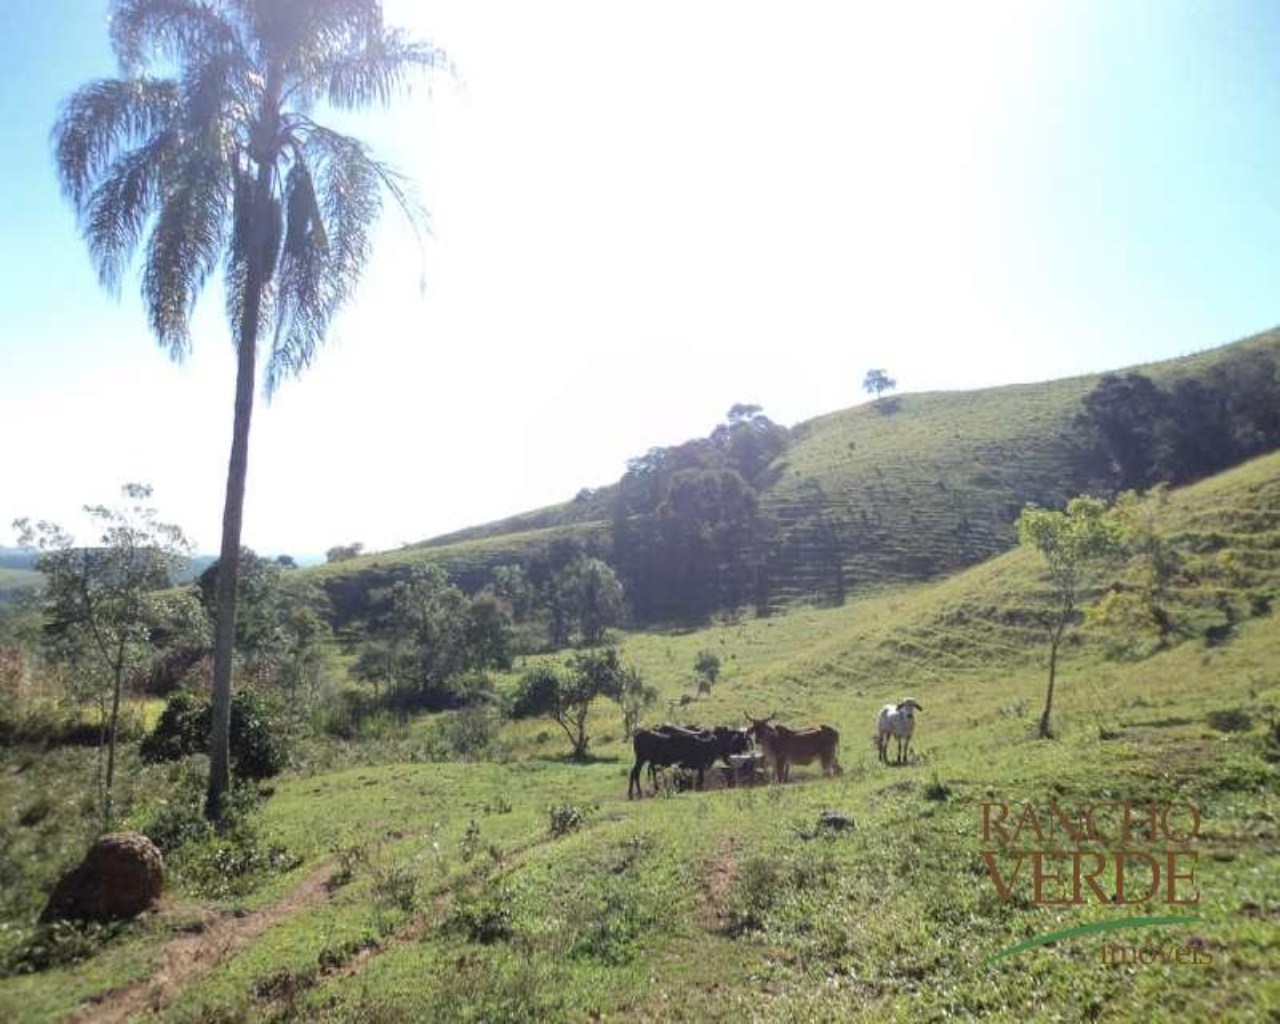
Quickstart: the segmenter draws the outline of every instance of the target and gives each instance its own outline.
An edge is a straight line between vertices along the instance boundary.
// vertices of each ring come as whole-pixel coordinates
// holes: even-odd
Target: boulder
[[[57,882],[40,917],[41,923],[61,919],[104,921],[127,919],[137,916],[158,898],[163,887],[164,871],[162,855],[151,840],[138,833],[124,832],[105,835],[96,840],[81,863],[66,874]]]

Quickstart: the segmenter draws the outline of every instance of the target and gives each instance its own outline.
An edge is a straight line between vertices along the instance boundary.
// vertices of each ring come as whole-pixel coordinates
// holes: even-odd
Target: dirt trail
[[[65,1024],[121,1024],[137,1014],[161,1009],[172,1003],[189,983],[227,960],[275,924],[306,908],[322,902],[330,895],[328,884],[335,870],[333,864],[325,864],[312,872],[280,901],[264,909],[241,916],[227,913],[213,917],[199,933],[179,936],[165,945],[161,951],[159,967],[148,977],[128,986],[107,992],[65,1019]]]
[[[702,924],[707,931],[716,932],[722,931],[726,925],[728,904],[738,872],[737,855],[738,839],[731,838],[721,841],[716,853],[705,865],[702,880],[704,899],[701,916]]]

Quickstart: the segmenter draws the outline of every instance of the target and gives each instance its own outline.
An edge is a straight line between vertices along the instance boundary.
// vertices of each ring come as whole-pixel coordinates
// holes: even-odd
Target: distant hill
[[[1015,542],[1013,524],[1025,502],[1056,506],[1085,487],[1073,425],[1085,398],[1105,375],[1095,374],[1053,381],[976,390],[894,395],[821,416],[791,428],[789,447],[768,467],[760,493],[760,509],[771,525],[766,549],[758,552],[772,605],[809,600],[826,601],[887,586],[945,575],[1010,548]],[[423,561],[440,563],[468,590],[480,586],[493,566],[529,558],[555,540],[577,540],[607,553],[615,486],[582,492],[573,500],[423,541],[397,551],[368,555],[317,569],[330,593],[369,587]],[[1216,368],[1259,351],[1280,356],[1280,329],[1194,355],[1116,371],[1138,371],[1163,388],[1186,380],[1207,381]]]

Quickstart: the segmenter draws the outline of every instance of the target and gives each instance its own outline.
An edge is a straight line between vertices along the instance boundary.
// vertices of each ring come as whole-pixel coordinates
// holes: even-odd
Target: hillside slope
[[[967,391],[906,394],[832,413],[795,426],[790,447],[771,465],[760,506],[778,527],[767,551],[762,552],[772,605],[830,599],[921,579],[936,578],[1004,551],[1014,543],[1013,523],[1026,501],[1055,506],[1083,487],[1069,434],[1082,400],[1102,378],[1097,374],[1055,381]],[[575,537],[599,545],[608,539],[610,487],[572,501],[450,534],[396,551],[360,557],[321,570],[327,588],[374,586],[389,572],[426,561],[438,562],[469,588],[496,564],[528,558],[551,540]],[[1205,378],[1217,365],[1256,350],[1280,353],[1279,329],[1195,355],[1133,368],[1162,386],[1186,377]]]
[[[564,738],[545,720],[507,724],[485,763],[416,764],[435,718],[405,729],[399,762],[280,777],[263,812],[264,827],[303,862],[236,913],[253,912],[310,880],[329,862],[350,867],[345,884],[301,905],[242,946],[209,948],[207,967],[174,994],[158,986],[153,1019],[188,1021],[722,1020],[911,1022],[957,1020],[1268,1021],[1280,1010],[1280,895],[1273,866],[1280,851],[1280,636],[1272,609],[1280,599],[1280,452],[1152,501],[1158,526],[1177,548],[1184,566],[1168,601],[1186,630],[1170,648],[1140,660],[1109,660],[1101,637],[1081,629],[1063,653],[1055,742],[1033,739],[1044,682],[1045,613],[1050,606],[1037,554],[1016,549],[946,579],[857,597],[841,608],[812,608],[695,631],[627,635],[623,653],[671,701],[688,691],[695,652],[716,650],[726,667],[711,696],[674,713],[707,724],[775,710],[789,724],[829,722],[841,731],[842,776],[823,780],[814,766],[796,768],[792,784],[625,800],[629,752],[612,703],[592,710],[593,761],[566,763]],[[1204,818],[1196,859],[1201,904],[1035,906],[1024,879],[1014,899],[1002,901],[983,864],[982,803],[1054,801],[1067,809],[1087,804],[1195,801]],[[0,980],[0,1014],[20,1024],[58,1020],[128,978],[166,977],[157,939],[191,932],[191,911],[135,934],[83,964]],[[1076,936],[990,964],[987,959],[1033,936],[1150,913],[1182,919],[1167,929],[1113,934],[1122,942],[1208,954],[1203,966],[1108,963],[1104,935]],[[869,739],[879,705],[910,693],[923,704],[912,764],[881,767]],[[567,805],[581,812],[577,822],[552,830],[547,809]],[[853,819],[850,828],[826,834],[817,821],[829,809]],[[2,776],[6,787],[34,787],[35,768]],[[1091,594],[1116,578],[1110,568],[1093,580]],[[1113,867],[1100,880],[1114,892]]]

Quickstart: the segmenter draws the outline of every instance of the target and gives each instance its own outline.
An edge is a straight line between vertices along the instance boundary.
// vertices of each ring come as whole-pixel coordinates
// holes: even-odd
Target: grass
[[[493,761],[467,764],[390,762],[286,774],[255,819],[264,839],[286,845],[301,862],[238,903],[248,913],[274,903],[320,865],[332,863],[345,884],[287,917],[184,990],[156,1019],[197,1022],[241,1020],[356,1021],[581,1020],[941,1021],[945,1020],[1268,1021],[1280,1013],[1280,888],[1280,737],[1272,736],[1280,698],[1280,635],[1272,612],[1245,612],[1280,584],[1275,535],[1280,499],[1280,453],[1169,496],[1158,514],[1191,567],[1169,601],[1191,631],[1181,642],[1137,660],[1112,660],[1095,634],[1079,629],[1063,655],[1053,743],[1033,739],[1045,677],[1044,586],[1035,554],[1015,550],[936,583],[888,586],[836,608],[799,607],[780,617],[720,623],[706,630],[627,635],[622,652],[669,701],[691,691],[697,652],[715,650],[724,669],[710,696],[652,717],[731,722],[775,710],[789,723],[829,722],[841,730],[843,775],[827,780],[813,767],[793,769],[794,784],[625,800],[630,755],[613,705],[593,710],[593,761],[567,764],[564,737],[546,720],[506,724]],[[1204,817],[1197,848],[1198,922],[1136,935],[1135,944],[1193,947],[1213,957],[1209,966],[1115,966],[1102,961],[1103,936],[1080,937],[988,964],[990,956],[1035,935],[1144,912],[1115,906],[1036,907],[1023,896],[1002,902],[982,863],[981,803],[1049,800],[1067,807],[1110,801],[1196,801]],[[91,995],[143,974],[179,923],[142,925],[82,965],[0,982],[0,1017],[24,1023],[59,1019]],[[911,765],[880,767],[870,739],[877,707],[909,693],[923,703]],[[20,808],[56,785],[58,764],[41,760],[0,779],[6,842],[23,835]],[[1221,599],[1242,609],[1220,644],[1207,641]],[[418,720],[389,749],[411,752],[439,723]],[[816,827],[821,812],[834,810],[854,819],[854,827],[836,833]],[[552,807],[577,808],[578,827],[552,829]],[[57,847],[31,845],[23,860],[58,859]],[[51,821],[48,844],[67,831]]]
[[[0,603],[11,600],[26,592],[34,590],[42,585],[44,579],[43,574],[33,570],[0,567]]]

